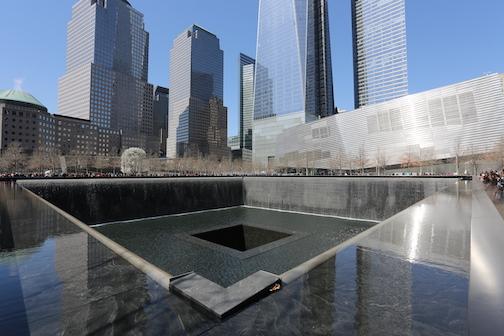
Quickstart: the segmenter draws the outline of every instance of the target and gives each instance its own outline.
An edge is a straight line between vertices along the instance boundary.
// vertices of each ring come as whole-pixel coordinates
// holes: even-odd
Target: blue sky
[[[504,25],[501,20],[504,10],[504,0],[407,0],[407,16],[410,92],[414,93],[472,78],[489,72],[504,72]],[[215,33],[220,39],[225,55],[225,103],[229,108],[229,135],[238,134],[238,56],[241,51],[254,57],[255,53],[258,0],[131,0],[132,4],[145,15],[146,26],[151,38],[149,81],[154,84],[169,86],[169,52],[174,38],[189,25],[196,23]],[[43,1],[37,0],[4,1],[0,3],[2,18],[0,22],[2,41],[0,56],[0,89],[13,87],[16,80],[21,83],[23,89],[30,92],[45,104],[52,113],[57,113],[57,80],[65,71],[66,26],[71,16],[71,7],[77,1],[71,0]],[[353,105],[353,84],[350,0],[329,0],[336,104],[342,108],[351,109]]]

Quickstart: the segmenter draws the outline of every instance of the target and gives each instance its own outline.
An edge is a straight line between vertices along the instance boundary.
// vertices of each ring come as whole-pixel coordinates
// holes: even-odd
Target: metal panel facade
[[[361,156],[365,157],[365,167],[399,164],[403,163],[407,155],[412,154],[420,161],[443,159],[490,152],[503,136],[504,122],[504,105],[503,74],[493,74],[460,83],[396,99],[383,103],[372,105],[285,130],[278,138],[276,145],[276,158],[280,164],[291,166],[304,165],[308,159],[310,166],[318,168],[336,168],[343,163],[344,168],[355,168],[355,161]]]

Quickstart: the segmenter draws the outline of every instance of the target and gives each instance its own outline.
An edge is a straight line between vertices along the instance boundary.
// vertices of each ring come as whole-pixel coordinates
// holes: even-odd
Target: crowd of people
[[[498,191],[503,192],[504,190],[504,168],[503,170],[499,172],[494,170],[482,172],[480,175],[480,179],[483,183],[492,185],[497,186]]]

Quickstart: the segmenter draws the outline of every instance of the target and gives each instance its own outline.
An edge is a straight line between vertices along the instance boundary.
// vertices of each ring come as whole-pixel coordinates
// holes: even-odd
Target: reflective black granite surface
[[[55,212],[12,185],[0,184],[0,335],[78,335],[85,334],[114,335],[201,335],[499,335],[502,320],[500,312],[502,277],[489,266],[488,247],[494,243],[489,239],[485,251],[477,250],[472,231],[484,227],[485,222],[477,223],[478,218],[487,218],[489,199],[474,194],[470,183],[462,182],[434,195],[375,227],[367,236],[275,293],[221,322],[213,321],[164,289],[92,238],[75,227]],[[487,301],[482,293],[490,294]]]
[[[243,193],[242,178],[237,178],[144,178],[124,179],[32,180],[20,181],[19,183],[50,202],[88,225],[166,215],[243,205]]]
[[[270,334],[285,335],[465,335],[469,333],[468,312],[470,231],[471,227],[471,190],[467,184],[460,183],[417,204],[380,225],[371,233],[357,244],[339,252],[336,256],[285,287],[278,293],[267,298],[211,330],[209,334],[220,335],[233,333],[243,335]]]
[[[436,267],[413,263],[369,249],[354,246],[346,249],[333,258],[284,288],[280,292],[265,299],[211,330],[210,335],[405,335],[467,335],[467,303],[468,279],[467,274],[447,271]]]
[[[170,293],[97,241],[67,221],[53,210],[28,195],[13,184],[0,184],[0,335],[81,335],[90,334],[111,335],[138,334],[198,334],[214,326],[207,318]]]

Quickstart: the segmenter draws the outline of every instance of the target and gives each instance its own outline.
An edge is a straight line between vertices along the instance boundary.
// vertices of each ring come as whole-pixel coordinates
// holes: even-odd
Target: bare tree
[[[3,153],[1,159],[4,167],[7,171],[20,172],[18,171],[24,167],[26,165],[27,157],[21,144],[17,142],[13,142],[8,145],[7,149]]]
[[[376,158],[375,156],[376,164],[376,172],[378,176],[380,176],[382,171],[385,172],[386,167],[388,162],[386,152],[378,148],[376,152]]]
[[[28,168],[30,171],[34,171],[38,173],[42,174],[45,168],[47,168],[49,163],[47,159],[47,153],[39,149],[36,149],[30,157],[28,163]]]
[[[88,167],[90,159],[89,156],[85,155],[85,153],[79,150],[75,149],[73,149],[70,153],[69,159],[71,159],[72,164],[73,162],[74,172],[77,174],[79,170],[85,169],[86,173],[88,173]]]
[[[338,169],[338,173],[340,176],[344,174],[342,172],[343,170],[345,161],[345,157],[344,153],[342,149],[338,147],[334,154],[333,159],[332,157],[330,164],[332,169],[333,168]]]
[[[430,147],[426,148],[420,149],[419,156],[420,174],[423,174],[423,168],[425,167],[429,167],[430,169],[430,173],[433,174],[433,166],[435,162],[435,152],[434,147]]]
[[[410,145],[408,148],[401,158],[401,167],[404,168],[409,169],[418,165],[418,158],[417,156],[412,149]]]
[[[104,171],[102,170],[109,168],[109,162],[110,158],[106,156],[102,155],[98,155],[100,156],[95,156],[94,159],[93,165],[95,169],[99,171],[101,173]]]
[[[468,152],[466,156],[468,160],[467,163],[469,163],[471,167],[472,171],[472,175],[475,176],[477,175],[478,165],[479,160],[481,159],[481,155],[475,151],[474,145],[471,145]],[[504,151],[504,147],[503,145],[503,149]]]
[[[361,171],[361,174],[364,174],[364,170],[366,167],[368,163],[367,153],[366,152],[364,144],[362,144],[359,148],[356,158],[356,161],[358,165],[358,167]]]
[[[461,146],[461,142],[460,138],[457,138],[454,149],[455,157],[455,162],[456,174],[459,174],[460,168],[460,157],[462,154]]]
[[[136,175],[142,173],[144,170],[144,162],[146,158],[146,154],[144,150],[140,148],[129,148],[122,153],[121,160],[121,169],[123,173],[130,175]]]

